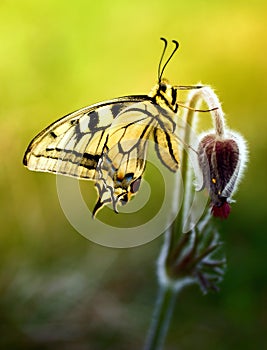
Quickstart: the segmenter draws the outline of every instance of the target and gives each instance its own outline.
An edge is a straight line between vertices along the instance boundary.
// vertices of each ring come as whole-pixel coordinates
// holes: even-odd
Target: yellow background
[[[227,272],[219,294],[202,296],[197,287],[187,288],[178,299],[171,328],[168,336],[166,349],[262,349],[266,343],[267,301],[266,246],[266,196],[267,58],[266,1],[170,1],[60,1],[9,1],[1,0],[0,5],[0,187],[1,198],[0,299],[1,329],[0,343],[3,348],[22,349],[108,349],[140,349],[149,325],[156,295],[155,265],[162,241],[162,237],[140,248],[122,250],[105,248],[91,243],[75,232],[62,213],[57,197],[55,179],[52,175],[32,173],[22,166],[22,156],[29,142],[42,128],[63,115],[88,104],[123,95],[148,93],[156,81],[157,66],[162,47],[159,36],[180,41],[179,52],[168,66],[165,75],[173,84],[194,84],[200,81],[214,87],[223,103],[229,126],[245,135],[250,149],[250,161],[229,220],[219,224],[228,260]]]

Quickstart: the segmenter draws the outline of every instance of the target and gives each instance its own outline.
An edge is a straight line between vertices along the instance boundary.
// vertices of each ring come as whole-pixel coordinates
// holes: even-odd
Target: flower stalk
[[[158,297],[155,308],[154,315],[148,335],[145,350],[159,350],[163,348],[164,343],[177,297],[178,292],[186,286],[194,283],[198,283],[202,291],[206,293],[210,290],[218,291],[218,284],[222,279],[226,262],[224,256],[219,252],[221,245],[218,234],[211,221],[211,216],[209,212],[195,225],[191,225],[189,232],[184,233],[185,222],[191,219],[192,211],[190,208],[194,192],[192,168],[190,164],[189,152],[192,151],[191,142],[197,126],[197,114],[194,110],[203,99],[210,109],[218,108],[211,112],[213,119],[215,132],[218,137],[223,138],[225,133],[225,126],[223,113],[217,97],[210,87],[205,87],[190,94],[189,99],[189,105],[190,109],[186,110],[184,117],[185,126],[181,138],[184,146],[181,153],[181,160],[180,167],[182,175],[184,187],[184,198],[180,211],[172,225],[168,228],[164,234],[164,243],[158,261],[157,268],[159,288],[158,293]],[[174,198],[173,207],[177,206],[177,198]]]

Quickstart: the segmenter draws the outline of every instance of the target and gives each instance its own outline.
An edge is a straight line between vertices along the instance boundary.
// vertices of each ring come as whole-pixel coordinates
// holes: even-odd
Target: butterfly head
[[[178,109],[177,98],[177,87],[170,85],[167,80],[163,79],[159,83],[155,85],[149,94],[149,98],[150,96],[154,102],[155,103],[160,106],[166,110],[166,109],[176,113]]]

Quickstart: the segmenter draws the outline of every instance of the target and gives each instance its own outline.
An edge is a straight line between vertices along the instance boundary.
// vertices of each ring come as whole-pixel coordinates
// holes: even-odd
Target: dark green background
[[[52,175],[32,173],[22,167],[22,156],[31,138],[44,127],[57,118],[83,106],[121,95],[147,93],[156,81],[156,71],[162,45],[159,41],[160,36],[179,40],[181,46],[178,54],[168,67],[165,75],[173,84],[194,84],[200,82],[213,85],[222,101],[229,125],[247,137],[250,150],[250,160],[247,172],[236,197],[237,201],[228,220],[219,224],[228,260],[227,272],[219,294],[202,296],[197,286],[184,289],[179,298],[165,349],[262,349],[267,346],[266,335],[267,328],[266,217],[266,132],[267,120],[266,96],[267,84],[266,1],[169,1],[51,1],[1,1],[0,3],[0,143],[1,147],[0,186],[1,199],[0,344],[3,349],[141,349],[149,325],[156,296],[155,264],[162,242],[162,236],[147,245],[132,249],[109,249],[91,243],[75,232],[62,213],[57,197],[55,179]],[[92,191],[93,203],[97,195]]]

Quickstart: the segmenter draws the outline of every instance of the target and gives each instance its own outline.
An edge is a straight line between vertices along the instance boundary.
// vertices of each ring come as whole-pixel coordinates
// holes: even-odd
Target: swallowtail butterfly
[[[179,168],[179,142],[176,130],[175,116],[180,105],[177,101],[177,94],[179,90],[199,89],[203,86],[171,86],[162,78],[165,68],[179,46],[178,41],[172,41],[175,46],[171,54],[161,69],[162,62],[168,44],[166,39],[162,38],[164,46],[158,69],[158,82],[148,95],[136,95],[120,97],[88,106],[69,114],[54,122],[39,133],[30,143],[24,155],[23,163],[29,170],[55,173],[82,179],[93,180],[98,191],[99,197],[93,211],[93,216],[104,204],[111,203],[116,213],[118,204],[126,204],[132,196],[138,191],[143,173],[145,169],[148,140],[152,138],[155,144],[157,154],[163,164],[169,169],[174,172]]]

